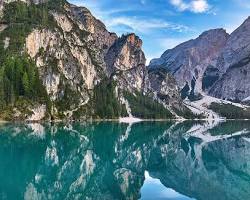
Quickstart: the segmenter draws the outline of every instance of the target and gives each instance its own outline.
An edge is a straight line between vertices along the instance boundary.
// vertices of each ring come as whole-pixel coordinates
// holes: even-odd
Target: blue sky
[[[158,57],[166,50],[175,46],[182,42],[196,37],[204,31],[213,28],[225,28],[230,33],[242,23],[250,14],[250,0],[69,0],[69,2],[78,5],[88,7],[95,16],[103,21],[107,27],[109,31],[115,32],[119,35],[126,33],[133,32],[140,36],[143,40],[143,49],[148,60]]]

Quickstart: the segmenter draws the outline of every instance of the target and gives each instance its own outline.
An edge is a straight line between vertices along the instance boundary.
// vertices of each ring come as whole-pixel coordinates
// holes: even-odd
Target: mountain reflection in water
[[[160,181],[161,180],[150,177],[149,173],[146,170],[145,175],[145,180],[142,188],[141,189],[141,199],[144,200],[152,200],[156,199],[161,200],[194,200],[194,199],[187,197],[177,192],[170,188],[166,188]]]
[[[0,199],[14,200],[25,199],[54,200],[69,199],[134,199],[209,200],[241,200],[250,199],[250,123],[246,121],[232,121],[216,123],[186,121],[181,123],[173,122],[145,122],[129,125],[112,122],[78,123],[66,124],[62,123],[54,124],[0,124]]]

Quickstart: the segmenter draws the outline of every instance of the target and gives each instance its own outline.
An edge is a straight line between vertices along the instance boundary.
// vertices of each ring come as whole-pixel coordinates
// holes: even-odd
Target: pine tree
[[[22,80],[23,88],[24,88],[24,92],[25,96],[29,96],[30,94],[30,87],[28,75],[26,72],[23,74]]]
[[[3,70],[4,69],[0,68],[0,109],[3,109],[5,105],[4,96],[4,89],[3,74]]]

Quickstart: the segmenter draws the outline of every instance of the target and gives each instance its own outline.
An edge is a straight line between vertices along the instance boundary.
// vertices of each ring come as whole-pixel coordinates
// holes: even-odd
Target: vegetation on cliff
[[[0,24],[4,24],[4,28],[0,33],[0,109],[4,114],[0,118],[11,119],[14,114],[13,110],[17,110],[17,112],[25,113],[24,116],[32,114],[30,107],[43,104],[47,106],[47,114],[50,114],[52,119],[60,119],[71,118],[78,119],[90,117],[100,119],[112,119],[121,117],[128,115],[126,108],[122,101],[123,96],[128,100],[133,116],[143,118],[157,119],[158,118],[169,119],[174,117],[172,113],[161,104],[159,99],[154,99],[148,94],[142,94],[143,88],[138,88],[136,84],[132,83],[138,81],[138,77],[142,82],[146,78],[145,56],[141,49],[142,41],[135,34],[130,34],[119,39],[114,46],[118,45],[111,54],[112,60],[123,60],[124,57],[130,56],[130,60],[127,62],[125,67],[121,69],[121,79],[125,77],[129,77],[127,81],[117,83],[105,73],[105,68],[108,61],[103,60],[104,55],[102,47],[98,47],[100,41],[88,41],[87,36],[93,34],[99,37],[100,30],[103,36],[107,33],[107,39],[111,45],[114,38],[108,38],[109,33],[107,30],[104,35],[103,29],[97,30],[95,33],[87,32],[89,24],[98,26],[97,22],[91,22],[95,18],[90,18],[88,23],[83,22],[84,29],[78,27],[78,21],[73,22],[75,17],[85,18],[84,14],[81,9],[75,9],[71,12],[72,7],[64,0],[51,0],[46,3],[36,4],[29,4],[19,1],[4,4],[3,17]],[[40,47],[39,52],[32,55],[33,60],[28,54],[30,45],[27,41],[29,41],[36,46],[36,40],[40,33],[44,31],[48,31],[52,34],[39,40],[43,41],[55,35],[56,39],[59,34],[62,39],[53,41],[53,45],[44,47]],[[127,88],[126,83],[133,85],[131,92],[124,92]],[[37,33],[34,38],[29,40],[28,35],[33,31]],[[161,98],[176,98],[178,91],[176,88],[176,96],[166,97],[162,94]],[[42,63],[38,71],[35,61]],[[128,51],[121,51],[126,44]],[[84,81],[88,81],[91,87],[87,87]],[[70,27],[66,32],[63,28],[63,26]],[[133,69],[129,72],[126,70],[133,65]],[[123,66],[124,62],[118,62],[118,65]],[[52,96],[48,96],[45,86],[50,94]],[[170,100],[163,103],[171,104]],[[142,75],[140,70],[145,70]],[[59,16],[55,17],[55,11]],[[189,113],[185,116],[192,116]],[[135,68],[139,66],[143,68]],[[120,52],[118,55],[116,51]]]
[[[120,117],[120,116],[124,116],[128,115],[126,110],[125,105],[121,104],[116,93],[116,85],[115,81],[105,78],[105,79],[101,81],[98,85],[97,84],[92,92],[91,99],[90,99],[88,104],[83,106],[78,110],[73,113],[73,118],[77,119],[81,119],[83,116],[87,117],[91,117],[95,119],[116,119]]]
[[[250,109],[248,108],[241,108],[237,106],[235,106],[231,104],[224,104],[214,103],[214,102],[209,106],[209,110],[210,109],[217,113],[222,117],[224,117],[228,119],[250,119]]]
[[[152,100],[152,98],[148,96],[146,96],[138,92],[134,95],[128,92],[125,92],[125,97],[128,101],[132,111],[132,115],[136,117],[148,119],[169,119],[173,118],[173,117],[172,113],[168,110],[161,104],[154,100]]]
[[[50,101],[44,86],[39,78],[39,74],[36,66],[34,62],[26,56],[13,56],[11,57],[7,57],[1,65],[0,72],[0,105],[1,117],[6,119],[11,118],[11,112],[16,106],[22,112],[28,114],[29,110],[28,107],[35,103],[44,104],[49,107]]]
[[[32,114],[29,108],[37,104],[46,104],[49,111],[51,104],[47,93],[39,76],[38,69],[35,63],[24,50],[24,46],[26,38],[33,28],[53,27],[55,23],[52,17],[49,13],[49,10],[53,8],[56,2],[49,1],[49,3],[38,5],[32,4],[28,5],[22,2],[13,2],[5,5],[3,17],[1,23],[6,24],[7,28],[0,33],[0,102],[1,118],[6,119],[14,119],[13,114],[14,114],[13,109],[17,109],[22,114],[20,119],[26,115]]]

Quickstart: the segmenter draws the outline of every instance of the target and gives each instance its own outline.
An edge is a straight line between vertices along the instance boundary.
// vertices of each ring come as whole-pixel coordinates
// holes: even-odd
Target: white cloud
[[[147,33],[155,30],[158,29],[164,30],[165,29],[173,30],[179,32],[188,31],[189,29],[188,27],[183,25],[171,23],[160,19],[145,19],[134,17],[118,17],[114,18],[109,18],[106,23],[109,28],[115,27],[118,26],[125,26],[129,27],[132,31],[136,32],[140,32]]]
[[[207,1],[208,0],[191,0],[187,1],[185,0],[170,0],[170,3],[175,6],[178,10],[183,11],[184,11],[188,10],[195,13],[203,13],[209,10],[210,6]]]

